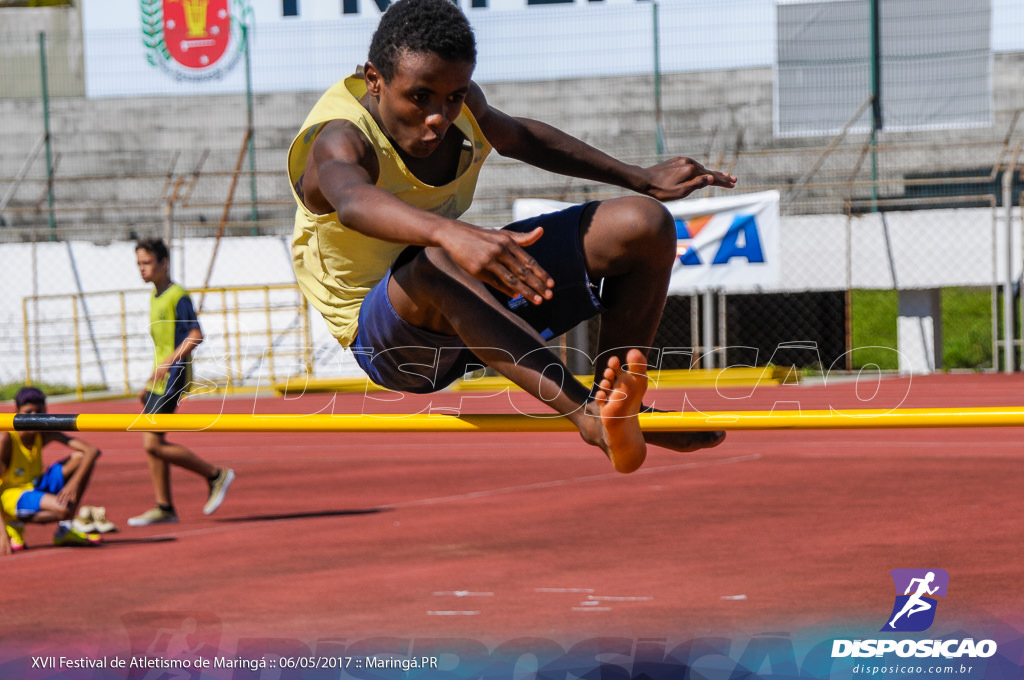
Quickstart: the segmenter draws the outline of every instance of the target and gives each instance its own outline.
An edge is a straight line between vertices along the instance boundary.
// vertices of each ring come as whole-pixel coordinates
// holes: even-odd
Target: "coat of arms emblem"
[[[220,78],[232,69],[244,51],[243,24],[250,11],[247,0],[140,0],[143,37],[149,63],[179,80],[203,81]]]

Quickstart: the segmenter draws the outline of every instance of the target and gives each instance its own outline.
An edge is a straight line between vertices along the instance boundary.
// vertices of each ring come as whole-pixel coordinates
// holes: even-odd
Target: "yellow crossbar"
[[[0,414],[0,430],[107,432],[145,431],[166,432],[200,431],[213,432],[566,432],[576,429],[566,418],[543,414],[435,414],[278,414],[262,415],[240,414],[173,414],[148,416],[136,414]],[[641,428],[648,431],[712,430],[863,429],[981,427],[1024,427],[1024,407],[979,407],[965,408],[867,410],[753,411],[693,413],[653,413],[640,415]]]
[[[649,374],[653,385],[663,389],[674,388],[703,388],[750,387],[798,383],[800,377],[794,368],[779,367],[735,367],[723,369],[659,370]],[[300,377],[274,384],[273,389],[280,394],[296,394],[330,392],[368,392],[384,390],[365,377],[333,378],[308,378]],[[516,391],[522,390],[506,378],[499,376],[486,376],[456,380],[448,389],[452,391],[488,391],[499,392],[505,389]],[[576,379],[587,386],[593,382],[593,375],[576,375]]]

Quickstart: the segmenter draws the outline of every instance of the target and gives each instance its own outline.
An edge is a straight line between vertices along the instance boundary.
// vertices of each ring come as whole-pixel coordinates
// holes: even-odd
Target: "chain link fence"
[[[1007,2],[992,2],[992,28],[972,21],[974,44],[984,44],[991,75],[989,123],[914,129],[871,126],[872,92],[861,92],[836,128],[811,134],[777,134],[779,109],[796,101],[778,89],[777,4],[758,0],[610,4],[593,10],[602,19],[566,40],[552,8],[530,7],[528,19],[467,9],[481,45],[477,76],[491,104],[509,113],[545,120],[630,163],[649,165],[682,154],[740,177],[738,192],[780,191],[782,283],[762,290],[700,290],[670,298],[656,342],[664,351],[663,367],[791,364],[815,369],[896,368],[898,304],[864,307],[860,291],[943,290],[942,308],[975,291],[971,335],[979,350],[967,360],[953,351],[945,368],[1016,367],[1020,362],[1004,350],[1019,350],[1020,208],[1024,97],[1024,14]],[[118,67],[88,77],[82,8],[0,9],[0,286],[9,293],[1,306],[0,384],[35,379],[48,360],[38,352],[26,372],[26,328],[35,322],[24,310],[22,299],[136,289],[140,283],[125,246],[140,236],[164,236],[172,245],[173,274],[188,289],[292,283],[288,253],[294,207],[284,170],[285,150],[321,91],[361,62],[376,19],[359,18],[354,39],[341,40],[339,22],[251,24],[240,61],[250,77],[237,92],[87,96],[91,77],[144,90],[159,75],[149,64],[130,61],[141,25],[90,34]],[[484,168],[476,202],[464,219],[488,227],[508,223],[516,198],[546,198],[574,202],[623,195],[619,189],[549,174],[494,156]],[[314,315],[311,321],[314,370],[326,375],[351,369]],[[596,352],[596,328],[569,337],[589,357]],[[548,52],[523,54],[522,31],[544,37]],[[888,345],[890,359],[858,358],[859,346]],[[954,72],[939,87],[977,97],[978,87],[966,88]],[[838,81],[800,92],[805,100],[845,86]],[[666,36],[685,35],[686,49],[665,49]],[[625,42],[601,26],[629,27],[631,39]],[[596,62],[614,62],[616,73],[592,74]],[[52,254],[67,244],[82,253],[69,259]],[[289,66],[297,49],[309,63],[299,71]],[[82,381],[63,370],[52,376],[72,385]],[[943,339],[948,344],[959,329],[947,322]],[[937,17],[949,7],[924,2]],[[829,26],[828,3],[821,3],[822,23]],[[337,51],[309,47],[345,42]],[[725,194],[712,188],[695,197]]]

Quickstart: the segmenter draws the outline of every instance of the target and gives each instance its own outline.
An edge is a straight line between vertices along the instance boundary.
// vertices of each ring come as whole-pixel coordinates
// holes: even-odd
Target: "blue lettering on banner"
[[[723,237],[712,261],[713,265],[727,264],[734,258],[744,258],[751,263],[764,263],[765,261],[755,215],[737,215]],[[699,265],[703,264],[696,248],[691,247],[677,259],[685,266]],[[675,219],[677,240],[688,240],[693,238],[685,220]]]
[[[679,258],[680,263],[685,266],[700,265],[702,264],[696,249],[691,247],[681,256]]]
[[[751,263],[764,263],[764,257],[759,238],[755,217],[751,215],[742,215],[736,217],[725,236],[714,259],[712,264],[725,264],[735,257],[744,257]],[[743,245],[738,244],[742,237]]]
[[[676,236],[678,240],[683,240],[692,238],[692,237],[689,231],[687,221],[677,218],[674,220],[676,232]]]

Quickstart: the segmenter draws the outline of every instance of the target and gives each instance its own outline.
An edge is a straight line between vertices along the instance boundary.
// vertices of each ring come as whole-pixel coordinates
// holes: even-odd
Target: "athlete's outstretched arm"
[[[488,105],[482,91],[474,84],[467,98],[467,104],[473,112],[489,142],[500,154],[558,174],[592,180],[629,189],[663,201],[683,198],[696,190],[712,185],[727,188],[735,187],[736,177],[710,169],[689,158],[677,157],[647,168],[625,163],[548,124],[528,118],[512,117]]]

